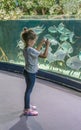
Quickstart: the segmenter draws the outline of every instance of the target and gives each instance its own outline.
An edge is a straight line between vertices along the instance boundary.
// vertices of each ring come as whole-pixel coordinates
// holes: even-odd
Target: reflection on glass
[[[39,44],[39,43],[42,38],[47,39],[51,42],[49,50],[48,58],[44,59],[39,58],[39,68],[49,72],[55,72],[59,74],[65,75],[79,80],[80,82],[81,76],[81,28],[81,21],[79,20],[20,20],[18,21],[0,21],[0,61],[3,62],[3,61],[16,64],[23,65],[24,65],[24,59],[22,51],[23,47],[23,43],[20,38],[20,33],[22,30],[22,28],[26,26],[27,27],[33,29],[38,36],[37,44]],[[44,47],[43,47],[41,51],[43,51]]]

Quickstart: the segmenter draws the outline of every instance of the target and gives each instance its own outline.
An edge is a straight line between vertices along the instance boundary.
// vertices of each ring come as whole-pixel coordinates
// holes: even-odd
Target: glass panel
[[[39,68],[52,73],[57,73],[63,75],[68,76],[75,79],[76,80],[80,81],[81,77],[81,20],[76,20],[72,19],[68,20],[67,19],[63,20],[34,20],[30,19],[32,20],[20,20],[0,21],[0,61],[2,62],[6,62],[20,65],[24,65],[24,60],[22,52],[23,45],[20,38],[20,34],[24,26],[25,27],[31,28],[37,33],[38,37],[37,43],[36,45],[44,38],[49,40],[51,43],[50,45],[48,57],[45,59],[39,59]],[[44,48],[43,46],[42,51]]]

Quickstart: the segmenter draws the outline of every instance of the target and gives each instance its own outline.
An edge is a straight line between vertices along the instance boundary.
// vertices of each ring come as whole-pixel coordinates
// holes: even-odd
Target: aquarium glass
[[[47,20],[49,19],[44,20],[38,19],[39,20],[35,20],[29,19],[31,20],[14,20],[4,21],[0,21],[0,62],[6,62],[19,65],[24,65],[24,59],[22,51],[23,49],[23,44],[21,40],[20,35],[21,32],[24,27],[30,28],[34,30],[38,36],[38,38],[37,42],[35,46],[37,46],[43,38],[46,39],[48,39],[50,42],[51,43],[49,48],[48,57],[44,59],[39,58],[39,69],[41,69],[47,72],[52,73],[57,73],[57,74],[72,78],[73,79],[80,82],[81,78],[81,20],[76,20],[72,19],[68,20],[67,19],[63,20]],[[43,46],[41,51],[43,52],[45,48],[45,46]]]

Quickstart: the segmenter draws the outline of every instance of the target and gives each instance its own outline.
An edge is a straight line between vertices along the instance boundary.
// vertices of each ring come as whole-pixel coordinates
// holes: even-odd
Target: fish
[[[48,52],[52,52],[52,49],[49,45],[49,49]]]
[[[52,54],[52,48],[49,46],[48,54],[47,59],[50,64],[54,59],[54,55],[53,57],[54,54]],[[45,49],[46,48],[42,47],[41,52],[43,53]]]
[[[65,41],[70,37],[68,35],[62,34],[61,34],[59,39],[61,40],[59,41]]]
[[[22,50],[21,52],[19,52],[17,56],[20,60],[24,59]]]
[[[70,68],[75,70],[79,70],[81,67],[81,62],[78,56],[76,55],[72,57],[71,57],[66,61],[66,65]]]
[[[51,33],[56,33],[57,31],[57,29],[55,25],[51,26],[48,28],[49,29],[47,30]]]
[[[57,31],[60,33],[62,33],[63,28],[64,30],[65,25],[62,23],[60,23],[57,28]]]
[[[48,34],[47,33],[44,37],[45,41],[46,40],[48,39],[52,45],[55,45],[60,44],[52,35]]]
[[[67,35],[71,34],[71,31],[69,30],[70,29],[64,28],[61,33],[63,34],[67,34]]]
[[[75,32],[70,32],[69,37],[69,41],[72,43],[74,43],[73,38],[75,34],[73,33]]]
[[[78,56],[80,61],[81,61],[81,51],[80,51]]]
[[[54,60],[54,54],[49,51],[48,54],[47,59],[49,63],[53,62]]]
[[[61,41],[66,41],[64,40],[70,39],[68,40],[72,43],[74,43],[73,38],[75,34],[73,33],[75,32],[71,32],[71,31],[67,29],[63,29],[61,33],[60,38]]]
[[[15,46],[20,48],[18,49],[23,49],[24,48],[24,44],[20,39],[17,43],[17,46]]]
[[[60,49],[61,47],[65,53],[69,54],[73,52],[73,48],[69,42],[66,41],[64,42],[60,45]]]
[[[61,48],[57,50],[54,54],[54,61],[64,61],[66,54]]]
[[[37,26],[32,28],[31,28],[37,35],[41,34],[45,29],[45,27],[43,26]]]
[[[62,23],[61,22],[58,26],[57,31],[62,34],[66,35],[67,34],[71,34],[71,31],[65,27],[66,26]]]

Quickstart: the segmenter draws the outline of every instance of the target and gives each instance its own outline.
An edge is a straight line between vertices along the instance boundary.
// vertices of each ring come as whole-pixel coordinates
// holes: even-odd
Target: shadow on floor
[[[35,119],[36,118],[30,117],[28,118],[27,116],[23,116],[19,118],[21,119],[13,126],[8,130],[43,130],[41,126]]]
[[[28,118],[24,116],[22,116],[18,122],[8,130],[29,130],[28,125],[27,127],[27,123],[26,123]]]

